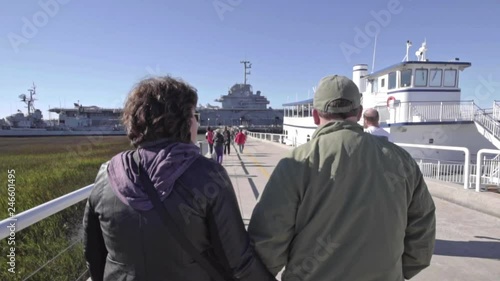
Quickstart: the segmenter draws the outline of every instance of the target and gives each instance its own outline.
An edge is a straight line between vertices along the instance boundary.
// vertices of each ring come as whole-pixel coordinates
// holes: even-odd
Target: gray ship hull
[[[124,136],[126,135],[124,131],[97,130],[81,131],[61,131],[41,129],[10,129],[8,130],[0,130],[0,137],[42,137],[55,136],[53,137],[62,136],[112,136],[117,135],[115,136],[120,136],[120,135]]]

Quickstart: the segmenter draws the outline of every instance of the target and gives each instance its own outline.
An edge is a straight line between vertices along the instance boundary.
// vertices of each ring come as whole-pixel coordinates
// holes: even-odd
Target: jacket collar
[[[333,132],[338,131],[345,129],[350,130],[357,132],[363,132],[363,127],[357,123],[352,121],[345,120],[339,121],[335,120],[327,123],[323,125],[316,130],[312,136],[312,139],[316,138],[322,135],[328,134]]]

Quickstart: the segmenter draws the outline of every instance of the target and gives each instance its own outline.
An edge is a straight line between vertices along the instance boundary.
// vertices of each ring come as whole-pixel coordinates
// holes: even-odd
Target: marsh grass
[[[17,214],[46,202],[93,183],[100,165],[108,160],[117,153],[131,148],[127,139],[123,136],[106,137],[102,136],[90,137],[51,137],[29,138],[0,138],[0,219],[8,218],[7,170],[15,170],[15,210]],[[16,233],[15,241],[16,255],[16,274],[7,272],[7,250],[12,246],[7,244],[7,239],[0,241],[2,271],[0,273],[0,280],[22,280],[53,258],[76,241],[75,245],[52,261],[45,267],[27,280],[76,280],[86,269],[81,242],[81,224],[85,200],[71,207]]]

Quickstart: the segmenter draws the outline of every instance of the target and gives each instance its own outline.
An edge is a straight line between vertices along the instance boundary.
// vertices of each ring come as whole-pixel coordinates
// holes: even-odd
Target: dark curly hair
[[[123,110],[122,121],[126,129],[128,138],[131,140],[133,146],[137,147],[142,143],[156,140],[164,138],[169,138],[175,141],[187,143],[191,142],[191,135],[190,131],[192,112],[198,101],[197,90],[187,83],[179,79],[175,79],[169,76],[147,78],[141,81],[133,88],[128,97]]]

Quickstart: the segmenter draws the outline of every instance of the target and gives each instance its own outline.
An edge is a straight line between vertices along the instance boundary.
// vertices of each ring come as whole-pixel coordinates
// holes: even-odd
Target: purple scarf
[[[173,143],[167,140],[160,140],[142,146],[138,148],[140,163],[146,169],[147,173],[150,178],[162,201],[169,195],[173,188],[175,182],[190,166],[200,156],[199,149],[196,145],[177,142]],[[133,157],[133,151],[127,151],[116,155],[111,160],[107,170],[110,183],[112,189],[118,198],[124,203],[137,210],[146,211],[152,209],[153,206],[142,186],[138,172],[139,169]]]

